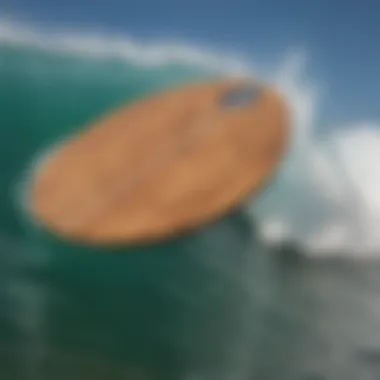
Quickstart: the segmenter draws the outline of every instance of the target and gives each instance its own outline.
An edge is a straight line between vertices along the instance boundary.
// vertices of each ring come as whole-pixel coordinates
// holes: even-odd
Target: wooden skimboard
[[[59,146],[35,168],[28,196],[28,204],[33,217],[52,232],[70,241],[94,244],[133,244],[141,242],[161,240],[192,229],[222,216],[241,203],[249,196],[255,196],[272,175],[285,150],[289,131],[287,113],[282,99],[272,90],[264,86],[240,79],[223,79],[172,88],[145,99],[136,101],[129,105],[101,118]]]

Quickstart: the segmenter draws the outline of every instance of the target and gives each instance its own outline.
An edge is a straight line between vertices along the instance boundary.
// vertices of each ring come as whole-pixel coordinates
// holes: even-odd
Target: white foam
[[[287,96],[292,113],[294,130],[291,149],[274,185],[258,200],[251,207],[252,213],[258,220],[263,238],[272,243],[290,239],[304,248],[308,254],[321,255],[350,255],[355,257],[380,256],[380,172],[377,168],[380,157],[380,131],[378,122],[357,121],[344,128],[336,126],[323,135],[323,139],[316,137],[316,123],[321,99],[317,86],[302,76],[306,55],[302,52],[284,57],[284,63],[267,77]],[[13,23],[2,21],[0,25],[0,43],[28,45],[56,52],[75,54],[92,58],[118,58],[146,67],[175,63],[199,66],[203,68],[241,75],[252,74],[253,63],[246,63],[224,54],[217,54],[178,43],[139,43],[132,39],[77,33],[45,33]]]
[[[362,121],[345,126],[331,127],[328,132],[318,137],[316,129],[316,117],[319,111],[320,99],[317,89],[307,81],[300,81],[304,55],[289,58],[277,74],[275,81],[281,90],[287,95],[292,110],[294,125],[294,135],[292,147],[286,163],[276,182],[260,200],[252,205],[252,210],[255,215],[260,215],[262,235],[269,242],[277,242],[289,239],[298,243],[309,254],[318,256],[325,255],[341,255],[355,257],[380,256],[380,172],[377,168],[377,164],[380,160],[380,129],[378,123]]]
[[[248,66],[242,61],[231,55],[227,57],[225,54],[213,54],[206,50],[172,41],[158,42],[160,43],[139,42],[131,38],[112,36],[106,34],[62,32],[44,32],[35,28],[9,21],[0,20],[0,43],[8,43],[20,45],[27,45],[51,51],[63,53],[74,53],[78,55],[90,56],[94,58],[119,58],[143,66],[154,66],[172,63],[178,63],[197,66],[238,75],[247,75],[250,71]]]

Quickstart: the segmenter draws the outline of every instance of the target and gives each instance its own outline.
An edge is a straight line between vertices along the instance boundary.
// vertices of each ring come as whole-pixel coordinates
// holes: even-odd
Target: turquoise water
[[[19,226],[11,203],[5,200],[9,198],[10,186],[15,179],[15,174],[20,173],[31,159],[42,150],[66,135],[104,112],[137,98],[175,83],[187,81],[207,75],[199,70],[170,65],[154,69],[150,68],[144,69],[135,64],[117,60],[97,60],[93,62],[88,59],[45,52],[30,48],[11,45],[0,46],[0,71],[1,79],[0,100],[1,114],[0,124],[4,126],[0,149],[0,160],[2,179],[0,194],[3,201],[0,207],[1,226],[6,232],[19,233]]]
[[[12,380],[81,380],[156,379],[181,380],[312,379],[341,380],[376,378],[380,345],[379,268],[376,261],[350,261],[334,258],[308,258],[307,248],[297,249],[293,246],[274,247],[263,239],[260,228],[261,217],[272,214],[264,206],[255,213],[248,207],[178,240],[159,245],[141,248],[125,248],[112,252],[71,246],[55,239],[36,227],[22,209],[16,192],[30,162],[48,146],[105,111],[173,84],[221,74],[218,70],[197,61],[199,57],[183,53],[180,60],[171,59],[161,62],[157,52],[142,60],[136,59],[153,48],[127,56],[100,53],[94,46],[90,55],[86,49],[48,49],[35,43],[19,43],[3,38],[0,47],[0,173],[0,378]],[[305,196],[307,187],[291,170],[282,187],[275,183],[266,195],[276,209],[286,211],[285,205],[292,205],[297,212],[287,213],[289,226],[308,225],[300,206],[314,203],[299,196],[294,202],[283,202],[276,196],[280,188],[283,199],[287,199],[288,182]],[[317,197],[316,205],[333,213],[337,208],[328,207]],[[317,220],[322,214],[309,210],[308,218]],[[306,236],[311,231],[294,229]]]

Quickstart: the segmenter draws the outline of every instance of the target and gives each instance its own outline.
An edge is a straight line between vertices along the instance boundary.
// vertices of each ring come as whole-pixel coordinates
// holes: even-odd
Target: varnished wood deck
[[[285,150],[288,134],[288,120],[284,102],[275,92],[265,87],[260,87],[259,96],[246,105],[224,107],[221,100],[230,90],[245,86],[246,81],[227,79],[188,85],[173,89],[136,102],[101,118],[65,143],[37,169],[32,181],[29,204],[32,214],[50,230],[70,240],[102,244],[137,243],[141,241],[165,238],[207,223],[224,214],[250,196],[257,194],[273,173]]]

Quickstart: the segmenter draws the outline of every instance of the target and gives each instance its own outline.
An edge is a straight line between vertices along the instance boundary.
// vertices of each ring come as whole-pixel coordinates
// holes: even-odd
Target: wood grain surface
[[[289,132],[288,117],[284,102],[276,92],[260,84],[240,79],[221,79],[207,82],[189,84],[154,94],[148,98],[138,100],[98,119],[67,140],[37,167],[32,178],[29,196],[29,207],[34,217],[50,231],[72,241],[100,244],[125,244],[159,240],[187,231],[222,216],[250,196],[255,196],[272,175],[285,151]],[[226,104],[228,94],[250,88],[258,90],[257,97],[240,104]]]

